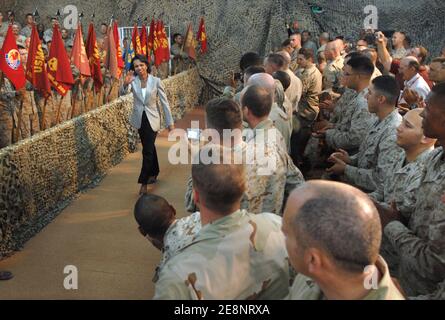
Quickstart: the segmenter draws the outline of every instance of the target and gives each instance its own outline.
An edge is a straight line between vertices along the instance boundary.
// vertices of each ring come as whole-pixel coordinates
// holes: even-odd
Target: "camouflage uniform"
[[[192,214],[183,218],[177,220],[172,223],[166,232],[164,236],[164,245],[162,251],[162,255],[161,260],[159,264],[156,269],[154,279],[153,277],[153,282],[157,282],[160,272],[165,264],[181,250],[193,242],[201,228],[200,212],[196,212]]]
[[[368,131],[369,127],[377,118],[368,111],[368,105],[366,97],[369,89],[366,89],[357,94],[347,90],[340,99],[335,108],[334,119],[335,128],[326,131],[326,143],[330,148],[335,150],[340,148],[348,151],[352,153],[358,150],[364,137]]]
[[[324,70],[323,75],[323,90],[333,88],[337,88],[340,86],[339,79],[340,75],[341,75],[344,64],[344,58],[340,56],[333,61],[328,64]]]
[[[302,96],[298,106],[298,113],[304,117],[308,117],[311,113],[316,117],[319,111],[319,99],[318,95],[322,90],[322,76],[320,72],[314,64],[311,68],[305,69],[301,69],[299,76],[302,82],[303,87],[302,92]],[[313,118],[313,116],[310,117]]]
[[[409,163],[406,163],[406,157],[405,153],[400,153],[399,157],[393,163],[392,167],[388,169],[388,176],[385,177],[383,184],[379,185],[377,189],[368,196],[381,203],[381,205],[389,207],[394,200],[396,205],[396,206],[405,219],[409,220],[410,217],[416,203],[417,194],[417,190],[420,186],[425,164],[424,160],[433,149],[428,149],[422,153],[413,161]]]
[[[284,139],[286,150],[290,150],[290,138],[292,131],[292,117],[288,114],[292,111],[287,109],[287,107],[290,107],[290,104],[285,104],[286,101],[289,102],[284,92],[283,86],[281,84],[278,80],[276,80],[277,84],[275,92],[275,101],[272,106],[271,111],[269,115],[269,119],[272,120],[273,124],[279,131]]]
[[[220,300],[282,299],[288,294],[289,272],[284,236],[281,231],[281,218],[275,215],[267,213],[255,215],[241,209],[231,214],[203,226],[192,243],[181,250],[165,264],[159,275],[159,279],[156,284],[154,299],[203,300],[221,299]]]
[[[420,186],[417,191],[417,199],[415,207],[407,226],[398,221],[393,221],[385,227],[384,232],[399,256],[398,278],[402,287],[408,296],[427,295],[437,290],[437,285],[444,280],[445,276],[445,179],[445,160],[443,148],[441,147],[429,153],[425,160],[424,172]]]
[[[267,130],[274,129],[279,136],[279,132],[274,127],[271,120],[266,120],[261,123],[252,131],[247,131],[254,134],[246,137],[248,142],[234,148],[241,153],[245,161],[247,152],[251,152],[259,145],[264,146],[264,159],[260,159],[252,164],[246,164],[247,189],[243,197],[241,204],[241,208],[253,213],[270,212],[282,215],[283,206],[290,192],[304,182],[302,174],[294,164],[281,143],[268,143],[255,137],[259,129]],[[187,183],[185,199],[185,203],[186,209],[190,212],[196,211],[196,206],[193,199],[192,184],[192,178],[190,177]],[[260,160],[267,160],[274,161],[275,167],[271,174],[263,175],[259,174],[260,170],[265,170],[265,164]]]
[[[302,81],[295,74],[292,70],[288,69],[284,71],[289,75],[291,81],[290,85],[285,92],[286,95],[290,102],[292,106],[290,115],[292,115],[292,111],[296,111],[298,107],[299,101],[301,100],[303,87]]]
[[[363,142],[360,146],[358,154],[350,157],[351,163],[346,165],[345,176],[348,182],[364,190],[373,191],[383,182],[384,177],[388,176],[393,164],[398,158],[403,151],[396,143],[396,128],[400,125],[402,118],[397,109],[381,121],[377,120],[369,129],[369,131]]]
[[[180,73],[188,68],[188,54],[184,52],[180,46],[176,43],[174,44],[173,44],[171,48],[172,60],[172,74],[176,74]]]
[[[381,256],[376,262],[376,266],[382,274],[377,290],[372,289],[362,300],[406,300],[392,280],[386,263]],[[311,279],[301,274],[299,274],[296,278],[290,290],[290,292],[286,299],[289,300],[326,300],[326,298],[318,285]]]
[[[299,49],[296,49],[292,52],[291,57],[291,62],[289,66],[289,69],[293,72],[295,73],[299,67],[297,60],[298,56]]]
[[[430,294],[413,297],[410,297],[407,299],[412,300],[445,300],[445,280],[439,284],[436,291]]]

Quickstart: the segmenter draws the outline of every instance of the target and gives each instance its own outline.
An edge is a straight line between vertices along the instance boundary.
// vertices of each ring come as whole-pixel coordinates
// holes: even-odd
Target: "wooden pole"
[[[22,116],[23,100],[23,96],[20,102],[20,107],[18,117],[18,122],[15,135],[14,134],[15,141],[13,142],[18,142],[20,139],[20,128],[22,120]]]
[[[48,99],[50,97],[46,97],[44,103],[42,110],[42,118],[41,129],[42,131],[46,129],[46,123],[45,118],[46,114],[46,110]]]
[[[63,100],[65,97],[66,96],[62,96],[57,109],[56,118],[56,125],[59,124],[60,118],[60,112],[61,106],[63,102]]]

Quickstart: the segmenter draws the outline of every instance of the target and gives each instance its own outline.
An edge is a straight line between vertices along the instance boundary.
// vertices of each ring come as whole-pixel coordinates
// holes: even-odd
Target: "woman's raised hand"
[[[134,71],[130,70],[126,75],[124,81],[124,85],[127,86],[134,80]]]

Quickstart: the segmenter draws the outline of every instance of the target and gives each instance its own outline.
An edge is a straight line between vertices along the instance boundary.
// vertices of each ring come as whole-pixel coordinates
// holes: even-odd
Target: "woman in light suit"
[[[134,100],[134,105],[130,120],[131,125],[138,129],[143,148],[143,162],[138,182],[141,186],[140,190],[140,194],[147,193],[147,185],[155,183],[159,172],[159,166],[155,144],[157,133],[161,127],[161,118],[157,103],[157,99],[159,96],[163,110],[166,126],[170,131],[174,129],[174,124],[169,105],[162,83],[160,79],[151,75],[151,69],[148,61],[146,57],[142,55],[137,55],[133,58],[130,70],[124,80],[123,91],[127,92],[130,85]]]

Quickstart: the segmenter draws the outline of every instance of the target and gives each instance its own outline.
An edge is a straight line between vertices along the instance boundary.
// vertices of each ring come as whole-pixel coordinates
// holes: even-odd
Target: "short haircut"
[[[148,234],[150,237],[162,239],[171,224],[175,218],[175,213],[173,209],[164,198],[153,194],[143,194],[137,201],[134,208],[134,215],[137,222],[144,232]]]
[[[108,29],[108,24],[106,23],[101,23],[101,26],[106,26]]]
[[[287,39],[283,41],[281,45],[282,48],[287,47],[291,45],[290,39]]]
[[[241,57],[239,66],[240,66],[241,71],[244,72],[248,67],[253,66],[261,66],[262,64],[262,60],[258,53],[252,52],[247,52]]]
[[[258,85],[250,85],[242,97],[241,104],[249,109],[255,117],[260,118],[268,116],[271,110],[273,102],[273,92],[270,91]]]
[[[138,60],[147,65],[147,69],[148,73],[151,73],[151,67],[149,62],[146,56],[144,55],[138,54],[132,59],[131,63],[130,70],[135,71],[134,67],[134,63],[137,59]]]
[[[281,69],[282,68],[285,66],[286,62],[283,56],[279,54],[274,53],[267,55],[266,60],[270,63],[275,64],[277,67]]]
[[[374,65],[371,60],[367,57],[362,55],[354,57],[348,60],[347,65],[348,65],[356,72],[361,73],[370,77],[371,77],[374,71]]]
[[[25,17],[32,16],[34,15],[31,13],[27,13]]]
[[[265,68],[262,66],[249,66],[244,72],[245,76],[247,76],[249,77],[255,74],[261,73],[265,73]]]
[[[241,110],[237,103],[231,99],[223,98],[216,98],[208,102],[206,106],[206,119],[208,128],[217,130],[221,135],[224,129],[241,129],[242,125],[242,117]]]
[[[176,37],[181,36],[183,36],[179,33],[175,33],[173,36],[173,39],[176,39]]]
[[[312,60],[313,63],[314,61],[314,53],[312,49],[308,48],[301,48],[298,53],[298,54],[303,55],[306,60]]]
[[[272,74],[273,78],[279,80],[283,87],[284,91],[285,91],[289,88],[291,83],[291,79],[288,73],[284,71],[278,70],[280,71],[277,71]]]
[[[380,76],[373,79],[372,83],[377,91],[384,96],[385,96],[389,104],[395,105],[397,103],[400,93],[400,89],[398,84],[395,78],[391,76],[387,75],[383,75],[385,76]]]
[[[291,36],[298,35],[296,36],[301,36],[301,33],[299,32],[293,32],[289,35],[289,39]]]
[[[297,231],[297,241],[305,248],[312,246],[323,248],[332,258],[335,264],[342,269],[354,273],[362,273],[364,268],[375,263],[378,258],[381,241],[381,225],[377,210],[369,199],[365,196],[359,197],[346,196],[340,192],[315,191],[315,195],[305,202],[296,215],[294,221],[294,227]],[[360,213],[365,208],[371,208],[371,218],[364,219]]]
[[[361,52],[355,51],[353,51],[349,53],[345,56],[345,59],[351,59],[357,57],[363,56],[363,53]]]
[[[233,151],[229,149],[221,147],[208,149],[209,156],[213,158],[215,156],[212,152],[219,152],[218,159],[219,163],[207,163],[199,156],[192,166],[192,174],[193,188],[199,192],[200,196],[200,201],[209,209],[225,215],[230,214],[230,211],[236,203],[240,201],[246,189],[246,178],[245,169],[243,164],[228,164],[224,163],[224,153],[229,152],[230,159],[234,159]],[[199,155],[203,154],[200,151]]]
[[[306,33],[310,36],[311,36],[311,32],[307,30],[302,31],[302,34],[305,33]]]

